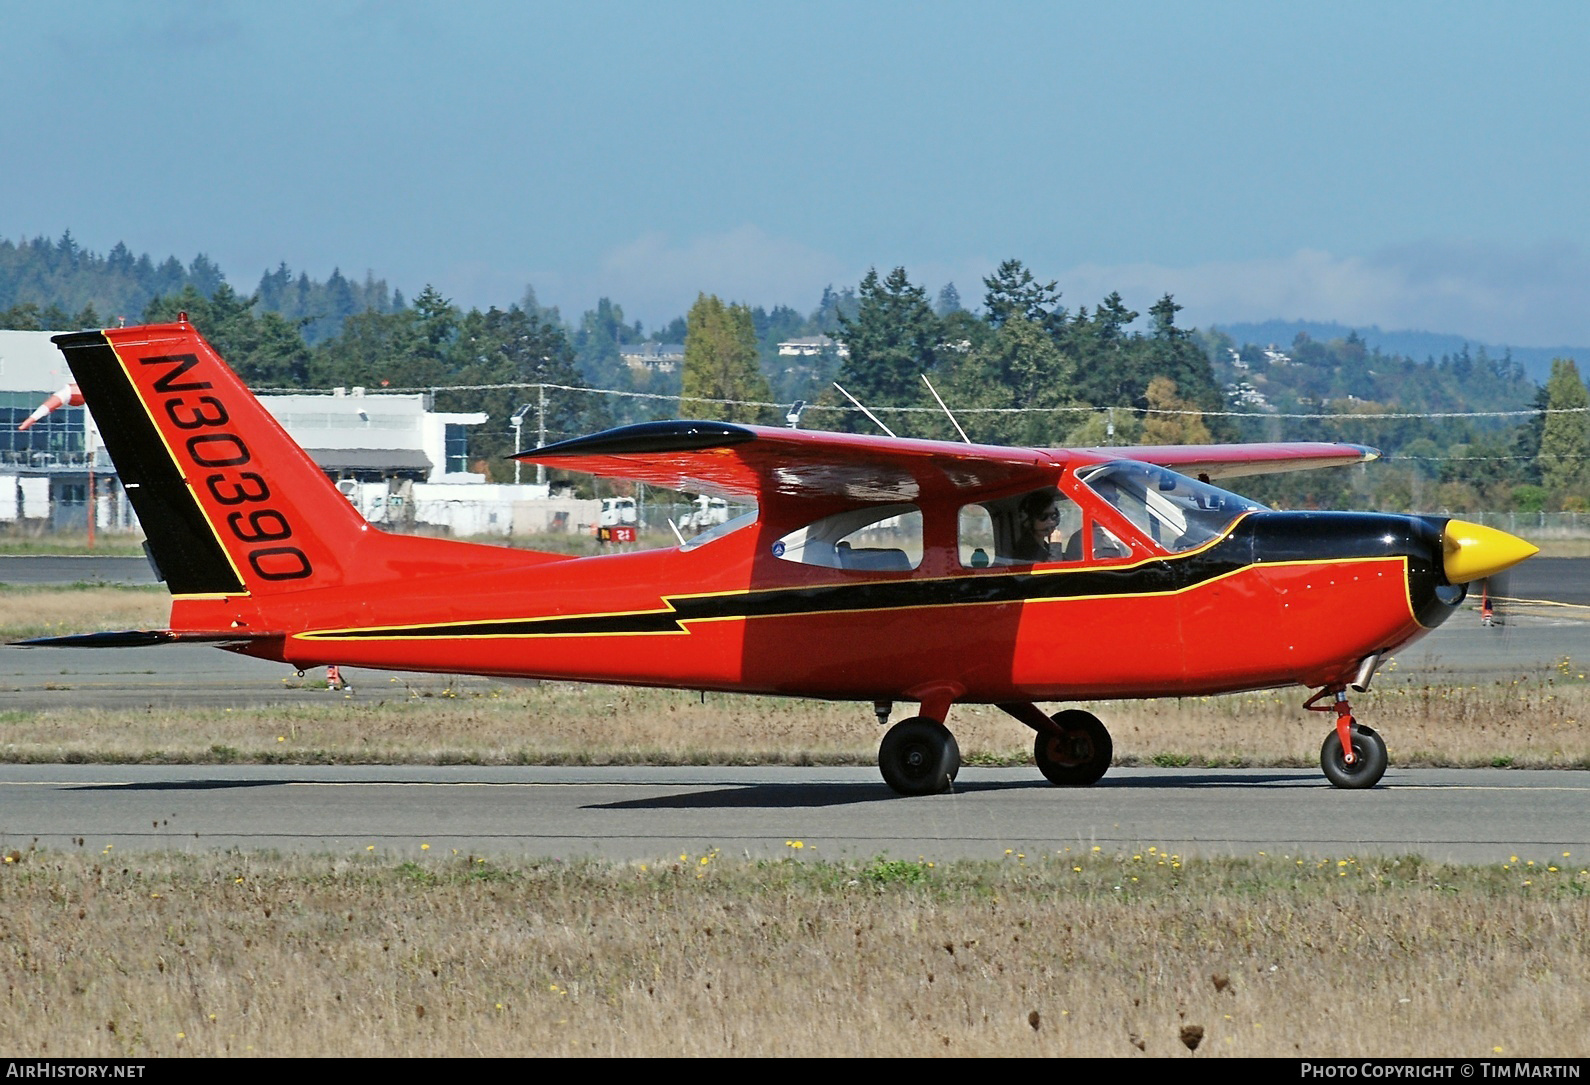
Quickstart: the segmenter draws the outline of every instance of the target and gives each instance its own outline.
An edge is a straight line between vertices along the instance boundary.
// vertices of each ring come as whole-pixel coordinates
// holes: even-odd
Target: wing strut
[[[949,419],[964,443],[971,444],[970,440],[925,373],[922,373],[921,378],[927,386],[937,402]]]
[[[866,407],[837,382],[833,382],[833,386],[837,389],[892,439],[898,436],[883,423]]]

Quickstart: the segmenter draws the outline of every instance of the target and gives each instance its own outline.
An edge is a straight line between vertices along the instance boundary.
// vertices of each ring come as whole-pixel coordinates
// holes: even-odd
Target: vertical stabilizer
[[[148,539],[151,554],[173,595],[263,595],[345,583],[356,542],[370,532],[367,524],[313,460],[292,439],[191,325],[186,322],[67,334],[53,338],[66,357]]]

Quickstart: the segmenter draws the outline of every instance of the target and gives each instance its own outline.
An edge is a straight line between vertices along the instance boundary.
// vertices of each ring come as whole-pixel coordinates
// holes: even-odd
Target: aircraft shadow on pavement
[[[874,784],[812,784],[790,783],[742,785],[717,785],[686,793],[586,805],[581,809],[600,810],[783,808],[809,808],[854,805],[901,800],[881,782]],[[957,782],[952,791],[923,799],[943,801],[964,795],[1010,791],[1071,792],[1130,789],[1165,790],[1179,788],[1263,789],[1308,787],[1328,789],[1326,782],[1315,774],[1293,774],[1240,775],[1216,773],[1106,779],[1089,788],[1059,789],[1043,780]]]
[[[313,782],[293,779],[269,780],[197,780],[86,784],[80,785],[63,785],[61,790],[78,791],[133,791],[148,792],[171,791],[196,791],[285,786],[295,784]]]

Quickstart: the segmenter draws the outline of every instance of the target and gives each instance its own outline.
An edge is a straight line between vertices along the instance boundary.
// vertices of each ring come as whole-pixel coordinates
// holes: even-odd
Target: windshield
[[[1119,461],[1077,471],[1077,477],[1127,518],[1150,539],[1168,551],[1189,550],[1219,537],[1239,515],[1264,508],[1261,504],[1161,467],[1130,461]]]

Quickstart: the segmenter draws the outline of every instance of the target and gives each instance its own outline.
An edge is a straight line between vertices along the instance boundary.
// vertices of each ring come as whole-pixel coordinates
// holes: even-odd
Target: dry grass
[[[698,764],[702,763],[865,764],[874,761],[880,732],[867,706],[772,698],[553,683],[526,686],[467,679],[392,677],[364,671],[355,694],[266,707],[82,709],[0,713],[0,760],[57,762],[81,760],[539,764]],[[1394,672],[1381,675],[1374,693],[1354,699],[1358,716],[1386,736],[1394,765],[1590,767],[1590,681],[1566,659],[1549,679],[1416,686],[1398,682]],[[1088,704],[1112,730],[1118,764],[1229,766],[1313,766],[1333,716],[1299,710],[1304,692],[1289,690],[1227,696]],[[162,588],[7,588],[0,584],[0,638],[164,625],[169,600]],[[1031,757],[1031,733],[992,706],[960,705],[949,719],[967,763],[1024,765]]]
[[[250,708],[189,708],[61,709],[0,713],[0,760],[19,762],[108,761],[153,762],[571,764],[871,764],[881,735],[867,705],[711,694],[704,700],[688,692],[550,683],[532,687],[503,686],[482,681],[413,686],[392,679],[381,688],[362,683],[354,695],[323,693],[324,699]],[[1569,675],[1558,680],[1433,687],[1387,686],[1358,700],[1359,715],[1386,735],[1394,765],[1505,766],[1540,768],[1590,767],[1590,683]],[[1222,697],[1090,704],[1115,736],[1116,764],[1224,766],[1313,766],[1332,717],[1300,711],[1301,693],[1262,693]],[[1027,764],[1031,757],[1031,733],[995,708],[957,705],[949,719],[967,764]]]
[[[405,854],[307,857],[12,853],[0,868],[0,1033],[27,1056],[961,1055],[1188,1057],[1183,1028],[1204,1029],[1196,1056],[1580,1056],[1590,1005],[1582,964],[1590,953],[1590,871],[1562,856],[1528,856],[1497,868],[1458,868],[1409,859],[1184,861],[1156,850],[937,865],[929,861],[727,863],[710,852],[643,864],[492,863],[426,849],[419,840]],[[865,706],[546,683],[529,689],[471,680],[391,681],[301,703],[250,709],[57,710],[0,714],[0,747],[8,760],[456,762],[509,763],[872,762],[879,732]],[[1389,737],[1395,763],[1590,766],[1590,685],[1568,664],[1551,681],[1416,688],[1383,681],[1359,712]],[[1314,765],[1328,717],[1299,711],[1300,694],[1266,694],[1091,706],[1110,724],[1122,763]],[[77,615],[50,614],[44,632],[160,624],[164,593],[98,589],[52,593],[56,601],[92,600]],[[958,705],[951,720],[968,761],[1028,761],[1029,733],[995,709]],[[108,616],[116,598],[155,608],[155,619]],[[5,624],[24,591],[0,592]]]
[[[414,858],[309,858],[23,855],[0,871],[0,1029],[14,1052],[54,1056],[959,1055],[1187,1057],[1183,1026],[1204,1028],[1197,1056],[1582,1056],[1590,995],[1581,970],[1590,952],[1590,872],[1576,867],[1453,868],[1411,860],[1185,862],[1160,853],[988,863],[723,863],[713,853],[633,866],[546,863],[506,866],[415,849]]]
[[[13,524],[0,527],[0,555],[82,555],[105,556],[144,556],[142,533],[97,532],[94,547],[89,547],[86,532],[61,532],[30,528],[20,528]]]
[[[77,633],[134,629],[164,628],[168,622],[171,606],[171,597],[162,585],[108,587],[95,585],[20,587],[0,583],[0,641]]]

